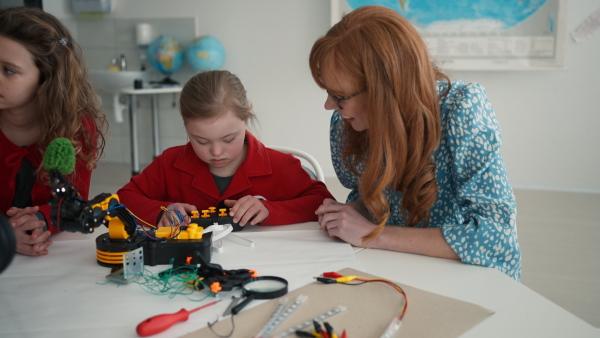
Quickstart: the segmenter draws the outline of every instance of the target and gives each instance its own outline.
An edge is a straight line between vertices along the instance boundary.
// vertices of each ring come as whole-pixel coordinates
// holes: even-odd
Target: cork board
[[[326,284],[319,282],[314,282],[286,294],[289,305],[300,295],[308,296],[305,302],[271,333],[276,335],[341,305],[345,306],[346,310],[327,319],[339,336],[345,328],[349,338],[380,336],[399,312],[405,301],[403,296],[392,287],[384,283],[367,283],[355,286],[340,284]],[[395,283],[403,288],[407,295],[409,304],[401,327],[394,337],[442,337],[446,338],[459,336],[491,315],[493,311],[474,304],[432,293],[399,283]],[[248,337],[253,336],[260,331],[278,305],[281,297],[266,302],[258,306],[243,311],[234,317],[235,328],[231,337]],[[226,317],[213,325],[213,330],[220,335],[225,335],[232,331],[232,318]],[[189,338],[200,337],[217,337],[207,326],[206,327],[183,337]],[[355,275],[370,278],[379,278],[354,269],[347,268],[338,272],[343,275]]]

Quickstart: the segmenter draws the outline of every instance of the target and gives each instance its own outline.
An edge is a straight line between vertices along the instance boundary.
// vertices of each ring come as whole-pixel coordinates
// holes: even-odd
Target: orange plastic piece
[[[219,282],[215,282],[210,285],[211,292],[216,293],[217,293],[222,290],[222,287],[221,287]]]
[[[192,257],[187,257],[185,261],[186,263],[186,264],[190,265],[191,263]]]
[[[253,278],[258,276],[258,274],[256,270],[249,270],[250,274],[251,272],[251,277]]]
[[[197,223],[190,223],[188,226],[186,231],[180,233],[178,237],[180,239],[200,239],[202,238],[202,234],[203,228],[199,227]],[[187,233],[187,238],[183,237],[184,233]]]

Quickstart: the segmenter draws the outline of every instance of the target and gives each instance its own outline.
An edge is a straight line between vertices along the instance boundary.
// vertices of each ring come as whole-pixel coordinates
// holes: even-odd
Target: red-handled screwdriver
[[[173,325],[178,322],[186,321],[188,319],[190,314],[202,309],[213,305],[219,302],[221,300],[217,300],[199,307],[193,310],[189,311],[182,309],[175,313],[169,314],[165,314],[157,315],[147,319],[142,322],[137,326],[136,331],[139,336],[145,337],[153,335],[164,331],[169,328]]]

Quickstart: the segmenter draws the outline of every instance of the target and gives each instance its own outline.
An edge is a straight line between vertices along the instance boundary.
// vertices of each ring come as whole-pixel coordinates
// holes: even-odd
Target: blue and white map
[[[480,0],[444,1],[394,0],[346,0],[352,9],[369,4],[385,6],[394,9],[410,20],[416,25],[430,30],[440,26],[447,29],[450,25],[454,31],[491,31],[508,29],[526,20],[543,6],[548,0],[504,0],[500,1]]]
[[[332,13],[332,23],[351,10],[366,5],[378,5],[392,8],[410,20],[421,33],[427,43],[433,57],[442,68],[464,70],[555,68],[562,66],[562,42],[564,38],[564,20],[562,11],[566,7],[563,0],[459,0],[455,1],[441,0],[332,0],[332,11],[338,2],[338,13]]]

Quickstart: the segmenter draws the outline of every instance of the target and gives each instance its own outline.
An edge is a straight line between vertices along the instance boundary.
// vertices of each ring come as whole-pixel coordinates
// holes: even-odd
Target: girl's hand
[[[340,203],[331,199],[325,199],[323,203],[315,212],[318,216],[318,222],[322,229],[328,233],[331,238],[339,238],[354,246],[363,247],[362,238],[376,228],[376,225],[369,221],[358,211],[351,205]]]
[[[188,214],[192,212],[197,210],[196,206],[188,204],[182,203],[174,203],[167,206],[166,208],[170,210],[172,208],[176,208],[184,216],[184,220],[189,222],[190,218]],[[173,225],[171,218],[164,210],[159,222],[156,227],[172,227]],[[169,211],[173,216],[173,217],[178,218],[173,212]]]
[[[48,248],[53,242],[47,239],[51,235],[51,231],[44,231],[43,229],[46,224],[44,221],[39,220],[36,214],[39,209],[40,208],[37,206],[20,209],[15,207],[10,208],[7,212],[7,216],[9,216],[9,222],[13,228],[16,242],[16,252],[30,256],[40,256],[48,254]]]
[[[249,221],[252,226],[258,224],[264,221],[269,216],[269,211],[266,207],[260,200],[253,196],[248,195],[243,197],[238,200],[224,200],[225,204],[229,207],[231,207],[230,216],[233,216],[233,221],[241,226],[245,226]]]

